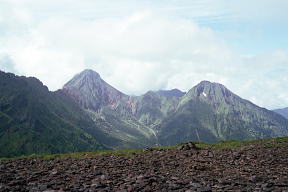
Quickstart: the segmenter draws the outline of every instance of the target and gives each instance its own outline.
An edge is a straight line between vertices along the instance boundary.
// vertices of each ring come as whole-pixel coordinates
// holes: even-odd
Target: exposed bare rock
[[[38,159],[20,159],[16,160],[0,161],[0,191],[43,191],[47,192],[78,191],[121,191],[125,192],[134,191],[181,191],[185,192],[234,191],[288,191],[288,150],[287,145],[274,146],[273,143],[263,143],[251,144],[244,147],[229,149],[199,149],[191,143],[187,143],[184,150],[174,149],[159,149],[147,150],[140,154],[130,157],[109,155],[93,156],[89,156],[77,159],[72,158],[48,160]],[[185,150],[188,145],[190,150]]]
[[[198,150],[199,148],[195,145],[196,144],[192,142],[188,142],[178,148],[181,150]]]

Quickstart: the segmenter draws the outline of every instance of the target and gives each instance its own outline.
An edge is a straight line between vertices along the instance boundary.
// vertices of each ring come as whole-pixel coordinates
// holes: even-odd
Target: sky
[[[97,71],[105,81],[126,94],[139,95],[151,90],[168,89],[177,88],[183,91],[187,91],[204,79],[223,84],[229,89],[243,98],[247,99],[260,106],[271,109],[288,107],[288,0],[282,0],[136,0],[0,0],[0,70],[26,76],[34,76],[41,80],[51,91],[59,89],[76,74],[87,68]]]

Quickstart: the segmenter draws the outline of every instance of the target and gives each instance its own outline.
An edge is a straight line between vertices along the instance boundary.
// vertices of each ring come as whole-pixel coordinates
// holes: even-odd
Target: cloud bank
[[[125,93],[129,94],[138,95],[150,90],[178,88],[187,91],[202,80],[207,80],[221,83],[242,97],[248,99],[261,106],[269,108],[275,108],[288,106],[287,78],[288,66],[288,52],[280,49],[264,55],[242,55],[209,26],[200,25],[193,19],[175,15],[171,17],[146,4],[144,10],[139,10],[129,1],[125,1],[133,8],[125,7],[115,15],[105,15],[114,8],[107,4],[96,1],[101,7],[108,7],[103,14],[97,12],[96,16],[90,18],[91,14],[86,13],[74,16],[77,6],[68,5],[71,15],[67,10],[63,12],[55,8],[57,14],[40,14],[31,4],[41,9],[46,6],[51,9],[51,3],[41,4],[36,5],[31,1],[25,0],[26,3],[10,6],[18,0],[3,1],[6,7],[0,14],[0,29],[6,29],[0,31],[0,69],[13,72],[18,74],[37,77],[52,90],[60,89],[72,76],[89,67],[100,74],[104,80]],[[79,6],[89,7],[92,1],[85,1],[85,3],[79,3]],[[220,12],[213,10],[203,17]],[[9,20],[6,19],[9,14]]]

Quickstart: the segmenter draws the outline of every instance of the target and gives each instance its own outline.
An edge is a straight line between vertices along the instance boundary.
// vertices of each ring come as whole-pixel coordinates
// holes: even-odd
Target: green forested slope
[[[0,72],[0,156],[12,156],[36,153],[58,153],[78,151],[85,151],[95,149],[102,149],[103,145],[99,144],[95,138],[93,138],[89,132],[94,129],[94,124],[88,121],[80,108],[75,105],[74,102],[60,92],[52,93],[38,80],[34,78],[19,77],[9,73]]]

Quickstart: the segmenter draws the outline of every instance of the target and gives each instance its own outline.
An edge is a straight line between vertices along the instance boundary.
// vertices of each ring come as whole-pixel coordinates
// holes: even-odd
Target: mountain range
[[[285,108],[272,110],[275,112],[281,115],[287,119],[288,119],[288,107]]]
[[[191,140],[210,142],[235,139],[240,140],[283,136],[288,135],[288,120],[279,114],[256,105],[234,94],[223,85],[206,81],[201,82],[186,93],[177,89],[169,90],[150,91],[140,96],[129,96],[116,89],[104,81],[97,72],[88,69],[76,75],[59,90],[52,92],[37,79],[32,77],[17,76],[11,73],[0,72],[0,157],[10,157],[22,155],[50,153],[61,153],[102,149],[141,148],[159,145],[172,145]]]

